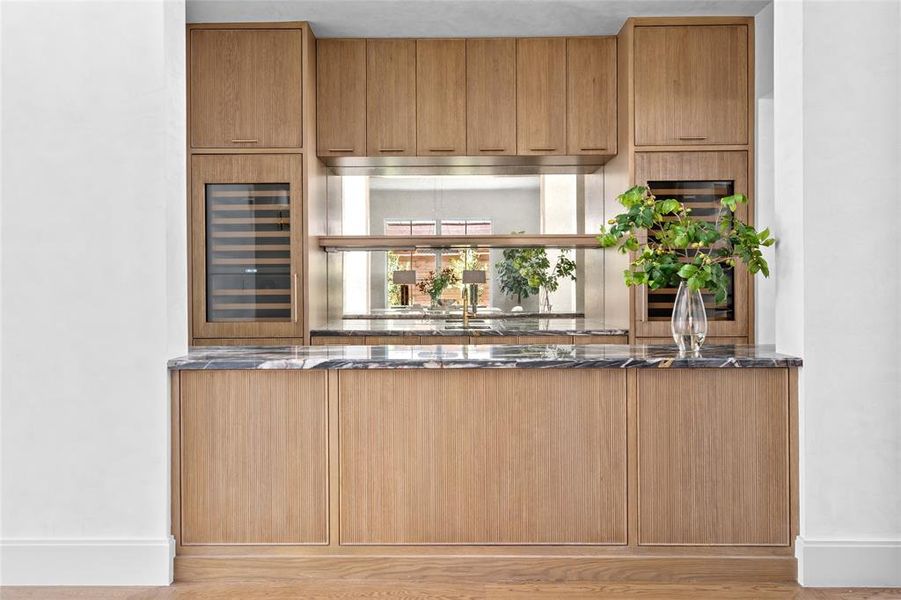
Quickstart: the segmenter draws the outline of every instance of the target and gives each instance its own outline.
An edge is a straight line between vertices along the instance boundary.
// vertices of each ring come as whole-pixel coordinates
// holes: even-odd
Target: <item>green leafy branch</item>
[[[541,288],[553,293],[558,289],[560,280],[568,278],[576,281],[576,264],[565,251],[561,253],[552,268],[545,247],[534,248],[511,248],[503,251],[503,259],[495,265],[502,293],[517,297],[517,302],[521,304],[523,299],[539,293]]]
[[[714,294],[714,301],[719,304],[727,300],[729,281],[727,271],[741,260],[752,274],[760,273],[769,277],[769,268],[760,248],[772,246],[775,242],[768,229],[758,231],[734,216],[738,205],[748,201],[742,193],[724,197],[719,201],[722,208],[716,222],[705,221],[690,216],[691,210],[676,199],[658,200],[646,186],[635,186],[620,195],[617,200],[627,210],[608,221],[609,229],[603,226],[597,239],[602,248],[617,247],[621,253],[633,253],[630,267],[623,273],[626,286],[646,285],[651,290],[666,287],[675,287],[683,280],[692,291],[707,290]],[[640,236],[647,236],[644,244],[640,240]]]

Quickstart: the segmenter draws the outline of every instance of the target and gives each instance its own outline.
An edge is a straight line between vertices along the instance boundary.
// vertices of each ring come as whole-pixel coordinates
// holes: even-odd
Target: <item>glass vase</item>
[[[691,291],[684,281],[681,281],[676,296],[671,321],[671,329],[673,338],[681,352],[698,352],[702,346],[707,335],[708,325],[704,303],[700,291]]]

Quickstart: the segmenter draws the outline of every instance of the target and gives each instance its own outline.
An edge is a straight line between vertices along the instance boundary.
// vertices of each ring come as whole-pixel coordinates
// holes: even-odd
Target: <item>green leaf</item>
[[[682,206],[680,202],[674,199],[667,199],[657,203],[657,211],[663,215],[675,213],[680,210]]]
[[[624,207],[629,208],[642,204],[647,196],[648,190],[645,186],[634,186],[619,196],[618,200]]]
[[[698,272],[698,267],[692,264],[685,264],[678,270],[678,275],[684,279],[688,279],[694,275]]]

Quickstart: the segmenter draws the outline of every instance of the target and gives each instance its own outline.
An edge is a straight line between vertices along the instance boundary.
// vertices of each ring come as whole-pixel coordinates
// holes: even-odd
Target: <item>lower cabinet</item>
[[[626,373],[614,370],[496,370],[454,371],[416,370],[344,371],[339,374],[340,544],[626,544]]]
[[[774,555],[790,557],[796,512],[793,378],[788,368],[663,369],[535,369],[210,370],[176,372],[173,376],[173,528],[180,554],[215,553],[217,545],[330,546],[302,550],[308,554],[339,552],[363,554],[380,552],[372,546],[454,546],[454,552],[475,554],[474,546],[574,546],[627,545],[632,552],[666,553],[656,546],[767,546]]]
[[[328,544],[328,422],[327,371],[246,371],[185,371],[180,374],[180,399],[177,410],[180,426],[177,432],[180,446],[178,468],[180,488],[180,532],[175,533],[182,545],[241,544]]]
[[[789,545],[790,479],[788,373],[786,369],[660,369],[638,372],[638,461],[639,545]]]

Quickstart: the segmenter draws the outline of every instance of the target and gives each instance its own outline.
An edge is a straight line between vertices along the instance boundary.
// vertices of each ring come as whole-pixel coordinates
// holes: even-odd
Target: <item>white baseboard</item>
[[[901,586],[901,540],[824,540],[806,539],[799,536],[796,541],[796,556],[798,560],[798,578],[801,585],[811,587],[892,587]]]
[[[172,582],[175,547],[174,539],[170,535],[169,539],[132,540],[0,540],[0,575],[3,585],[49,585],[96,586],[119,585],[142,586],[166,586]]]

